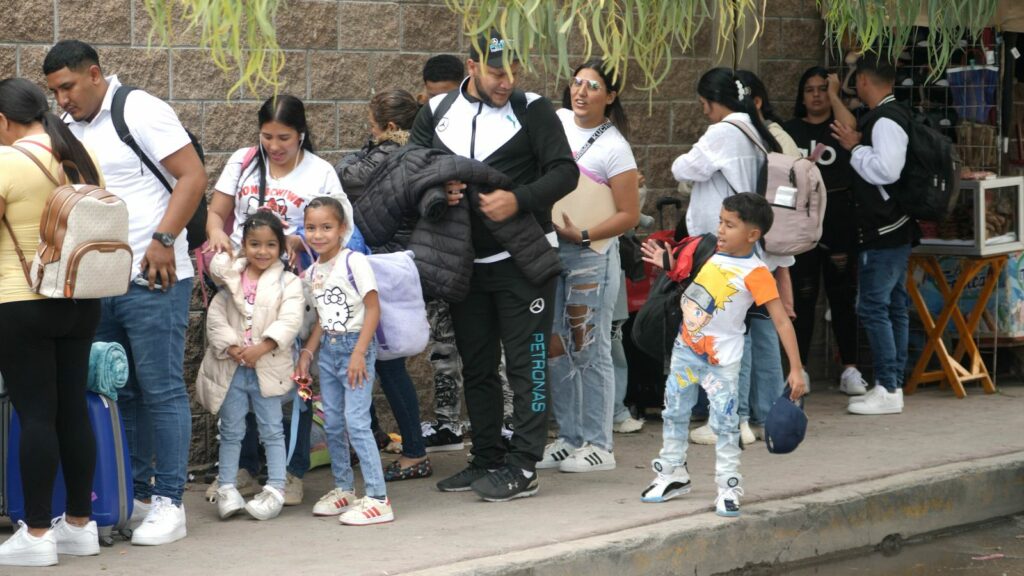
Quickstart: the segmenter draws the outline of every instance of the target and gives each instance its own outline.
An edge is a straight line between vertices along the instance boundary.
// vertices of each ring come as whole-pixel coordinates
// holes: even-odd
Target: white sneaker
[[[542,460],[536,464],[536,469],[548,469],[560,467],[561,462],[570,456],[577,449],[562,438],[557,438],[554,442],[548,444],[544,450]]]
[[[890,392],[882,386],[876,386],[877,392],[864,396],[864,400],[860,402],[848,404],[848,410],[851,414],[870,415],[898,414],[902,412],[903,406],[900,390],[894,392]]]
[[[217,490],[215,498],[217,506],[219,518],[223,520],[229,518],[239,511],[246,507],[246,503],[243,497],[234,485],[223,485]]]
[[[31,535],[26,524],[22,521],[18,521],[19,530],[0,546],[0,565],[35,567],[56,565],[58,562],[57,543],[52,530],[48,530],[43,536],[37,537]]]
[[[864,379],[860,371],[855,367],[852,366],[845,369],[841,376],[839,389],[841,393],[851,396],[859,396],[864,395],[867,391],[867,383]]]
[[[867,391],[864,395],[858,396],[853,396],[848,399],[848,406],[866,401],[870,397],[881,393],[885,388],[877,383],[877,380],[874,386]],[[902,388],[898,388],[896,391],[901,409],[903,408],[904,397]]]
[[[717,436],[711,429],[709,424],[705,424],[689,432],[689,441],[696,444],[707,445],[715,445],[717,442]]]
[[[261,487],[258,481],[244,468],[239,468],[234,486],[242,496],[252,496],[260,492]],[[213,481],[207,489],[205,495],[208,502],[216,502],[216,495],[219,485],[219,478]]]
[[[133,499],[133,510],[129,522],[132,529],[138,527],[145,519],[152,507],[152,503],[146,503],[137,499]]]
[[[727,517],[736,517],[740,515],[740,506],[739,497],[744,494],[742,487],[740,487],[740,477],[734,476],[719,482],[718,489],[718,493],[715,502],[716,515]]]
[[[566,458],[560,462],[559,466],[560,472],[575,473],[597,471],[612,470],[616,468],[616,463],[614,454],[599,447],[587,443],[582,447],[574,451]]]
[[[186,516],[183,504],[176,505],[168,498],[161,496],[152,496],[152,508],[141,525],[132,532],[132,545],[159,545],[171,543],[186,537]]]
[[[356,501],[356,497],[354,493],[340,488],[335,488],[320,498],[318,502],[314,505],[313,512],[313,516],[336,516],[341,514],[348,510]]]
[[[285,497],[282,491],[274,487],[269,486],[264,486],[263,490],[245,505],[245,509],[250,515],[258,520],[268,520],[277,517],[280,513],[283,507]]]
[[[690,478],[685,463],[680,466],[674,466],[660,459],[655,459],[652,463],[652,467],[657,474],[655,480],[642,492],[641,501],[647,503],[660,503],[689,492],[691,487]]]
[[[367,496],[359,500],[347,511],[339,516],[339,522],[345,525],[360,526],[391,522],[395,519],[389,498],[382,502],[374,498]]]
[[[757,440],[757,438],[748,421],[741,421],[739,429],[740,429],[740,439],[744,446],[751,446],[755,444]]]
[[[630,416],[624,420],[613,425],[613,432],[623,434],[635,433],[641,431],[645,422],[643,419],[637,419]]]
[[[90,521],[84,526],[75,526],[66,522],[66,515],[62,515],[52,520],[50,533],[55,537],[57,548],[57,553],[76,556],[87,556],[98,555],[100,551],[97,525],[95,521]]]

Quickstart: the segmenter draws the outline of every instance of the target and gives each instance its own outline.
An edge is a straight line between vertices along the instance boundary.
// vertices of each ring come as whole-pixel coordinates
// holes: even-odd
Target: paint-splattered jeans
[[[561,341],[566,354],[550,357],[550,367],[552,404],[559,427],[559,436],[576,448],[588,443],[609,451],[613,450],[612,432],[615,392],[615,376],[611,353],[611,327],[614,308],[608,297],[618,294],[621,273],[618,266],[611,267],[611,254],[618,252],[617,241],[613,241],[607,253],[602,254],[563,241],[558,248],[564,267],[556,292],[553,332]]]
[[[686,462],[690,416],[698,397],[698,385],[704,388],[709,398],[709,424],[717,436],[716,453],[716,480],[737,476],[740,458],[737,385],[740,368],[740,361],[725,365],[710,365],[677,338],[673,346],[670,372],[667,378],[665,390],[665,408],[663,412],[663,446],[658,457],[678,467]]]

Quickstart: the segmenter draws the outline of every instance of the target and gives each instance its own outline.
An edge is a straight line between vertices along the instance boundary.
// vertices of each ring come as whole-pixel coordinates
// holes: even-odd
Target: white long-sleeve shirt
[[[871,132],[871,145],[857,145],[851,152],[851,166],[864,181],[877,187],[883,198],[888,199],[889,195],[882,186],[897,182],[905,165],[909,138],[906,132],[892,119],[882,118],[874,123]],[[885,104],[895,99],[891,95],[881,101],[879,105]]]

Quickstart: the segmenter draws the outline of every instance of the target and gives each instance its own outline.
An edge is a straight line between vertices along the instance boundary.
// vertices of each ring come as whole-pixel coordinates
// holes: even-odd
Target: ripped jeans
[[[556,292],[553,331],[562,344],[565,354],[551,357],[549,362],[552,404],[559,427],[559,436],[575,448],[589,443],[608,451],[613,449],[612,432],[615,392],[615,378],[611,355],[611,329],[614,300],[608,301],[618,295],[621,273],[618,265],[612,266],[612,255],[618,253],[617,239],[610,244],[606,255],[572,244],[562,242],[558,250],[564,266]]]
[[[663,412],[663,446],[658,457],[676,466],[685,464],[688,445],[689,424],[692,409],[698,398],[698,383],[706,392],[709,399],[709,425],[717,436],[716,451],[716,479],[720,480],[731,477],[739,477],[738,471],[740,459],[738,400],[738,380],[741,362],[724,365],[710,365],[676,337],[673,346],[670,371],[665,385],[665,408]]]

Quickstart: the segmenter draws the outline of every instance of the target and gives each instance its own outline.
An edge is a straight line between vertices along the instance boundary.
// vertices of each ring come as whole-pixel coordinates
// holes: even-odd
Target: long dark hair
[[[98,186],[100,182],[99,171],[83,145],[70,131],[66,125],[50,109],[44,93],[34,84],[25,78],[8,78],[0,82],[0,111],[9,121],[23,125],[30,125],[39,121],[50,139],[53,155],[71,182]]]
[[[275,214],[267,210],[258,210],[247,217],[242,227],[242,239],[243,249],[244,251],[245,241],[251,231],[263,227],[269,228],[278,241],[279,252],[278,257],[280,258],[285,254],[286,248],[286,238],[280,218]]]
[[[782,121],[775,111],[771,103],[765,86],[759,77],[751,71],[741,69],[736,71],[736,75],[744,85],[750,88],[752,97],[761,99],[761,105],[760,112],[762,117],[769,121],[781,124]]]
[[[281,94],[267,99],[258,111],[258,125],[261,129],[267,122],[277,122],[298,131],[300,139],[300,148],[310,153],[314,153],[312,138],[307,121],[303,101],[296,97],[286,94]],[[259,197],[261,205],[265,196],[267,172],[264,154],[258,153],[253,168],[259,179]]]
[[[707,101],[717,103],[734,112],[742,112],[747,114],[765,146],[770,151],[781,152],[781,147],[758,115],[751,88],[738,77],[731,68],[718,67],[710,70],[703,74],[698,82],[697,93]],[[740,95],[741,88],[744,91],[742,101]]]
[[[583,69],[587,68],[593,70],[599,75],[608,91],[616,93],[616,98],[610,105],[605,107],[604,116],[610,119],[613,124],[628,141],[629,133],[629,123],[625,112],[620,102],[620,98],[622,86],[622,74],[614,80],[603,59],[594,58],[577,67],[573,72],[574,77]],[[570,84],[564,88],[562,103],[563,108],[571,109]]]
[[[829,71],[823,67],[818,66],[814,66],[807,69],[802,75],[798,83],[798,90],[796,95],[796,99],[794,107],[794,118],[798,118],[802,119],[806,117],[808,113],[804,100],[804,92],[807,82],[812,78],[816,76],[826,80],[827,82]]]

